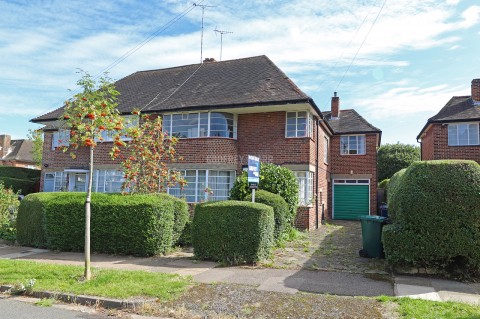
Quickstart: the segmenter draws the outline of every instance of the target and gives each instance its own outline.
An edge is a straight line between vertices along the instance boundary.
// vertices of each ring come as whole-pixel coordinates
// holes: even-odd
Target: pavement
[[[237,267],[219,267],[217,263],[193,260],[191,252],[178,252],[165,256],[144,258],[128,256],[117,256],[101,254],[92,254],[92,267],[128,270],[142,270],[192,276],[195,281],[205,283],[213,283],[218,282],[244,284],[254,286],[259,290],[289,293],[305,292],[353,296],[377,296],[381,295],[416,298],[440,301],[457,301],[480,305],[480,284],[472,284],[454,281],[414,276],[396,276],[369,274],[313,270],[293,270],[243,266]],[[0,245],[0,259],[17,259],[59,264],[76,265],[83,265],[83,253],[63,252],[56,252],[28,247]]]

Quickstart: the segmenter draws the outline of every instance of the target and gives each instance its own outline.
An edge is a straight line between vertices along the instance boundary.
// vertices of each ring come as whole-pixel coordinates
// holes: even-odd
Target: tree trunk
[[[93,176],[93,148],[94,147],[90,146],[90,152],[89,173],[87,195],[85,205],[85,245],[84,249],[85,255],[85,266],[84,277],[86,281],[91,280],[91,271],[90,266],[91,262],[90,257],[90,230],[91,208],[91,199]]]

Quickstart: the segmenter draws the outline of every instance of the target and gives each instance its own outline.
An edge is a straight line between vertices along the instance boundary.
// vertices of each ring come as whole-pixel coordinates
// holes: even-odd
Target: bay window
[[[310,113],[305,111],[299,112],[286,112],[286,137],[311,137],[313,134],[313,119]]]
[[[204,112],[200,113],[165,114],[163,117],[163,125],[164,131],[168,132],[170,136],[182,138],[216,137],[231,138],[236,138],[236,117],[234,114],[221,112]]]
[[[299,188],[299,205],[308,205],[312,204],[313,198],[313,178],[314,174],[313,172],[305,171],[295,171],[295,176],[296,176]]]

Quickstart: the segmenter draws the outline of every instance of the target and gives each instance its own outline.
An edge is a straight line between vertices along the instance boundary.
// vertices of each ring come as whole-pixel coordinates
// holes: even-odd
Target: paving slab
[[[414,299],[419,299],[435,301],[443,301],[439,295],[433,287],[425,286],[412,285],[402,284],[395,284],[395,296],[400,297],[408,297]]]
[[[304,279],[298,278],[289,281],[289,288],[285,283],[286,278],[282,276],[283,277],[269,277],[256,289],[260,290],[277,292],[293,294],[297,293],[304,282]]]
[[[430,278],[431,286],[436,289],[434,290],[441,291],[447,291],[468,294],[476,294],[477,292],[473,287],[465,283],[460,282],[456,281],[439,279],[432,278],[431,280]]]
[[[431,282],[430,278],[422,277],[408,276],[398,275],[400,276],[395,276],[394,280],[396,284],[414,285],[419,286],[431,286]]]
[[[438,295],[439,295],[442,301],[451,301],[467,303],[475,305],[480,305],[480,295],[474,294],[463,293],[448,291],[438,291]]]

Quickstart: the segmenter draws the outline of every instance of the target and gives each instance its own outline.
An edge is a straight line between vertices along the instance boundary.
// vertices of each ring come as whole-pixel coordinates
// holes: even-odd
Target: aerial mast
[[[204,62],[203,61],[203,39],[204,21],[204,14],[205,8],[212,8],[217,6],[202,5],[194,3],[194,4],[192,5],[197,6],[202,8],[202,12],[201,29],[201,50],[200,63]]]
[[[214,31],[217,35],[217,33],[220,33],[221,40],[220,57],[220,61],[222,61],[222,57],[223,43],[223,35],[226,34],[232,34],[233,32],[221,30],[218,30],[216,27]]]

